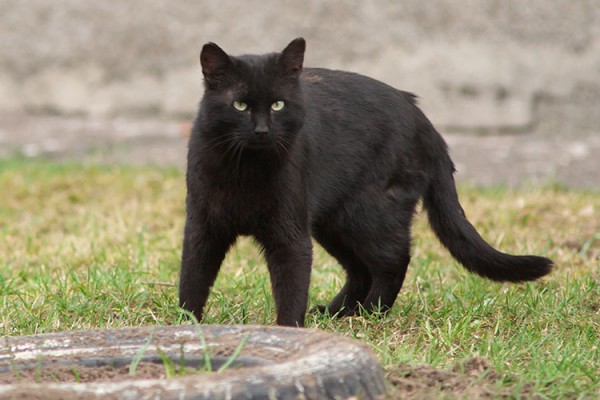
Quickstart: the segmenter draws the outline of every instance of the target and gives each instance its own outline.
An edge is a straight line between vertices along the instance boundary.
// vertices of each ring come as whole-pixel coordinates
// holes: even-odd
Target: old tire
[[[229,358],[240,342],[247,341],[236,359],[237,367],[217,372],[190,375],[169,379],[138,379],[132,377],[119,382],[59,383],[22,382],[0,385],[0,398],[39,399],[62,398],[95,399],[99,398],[122,399],[342,399],[353,397],[363,399],[382,398],[385,392],[384,373],[368,346],[351,339],[314,330],[275,327],[202,325],[135,328],[73,332],[6,338],[0,344],[0,373],[10,373],[20,369],[51,366],[58,364],[72,364],[78,366],[118,363],[128,363],[143,351],[143,360],[157,360],[160,351],[175,361],[183,354],[186,360],[201,362],[203,354],[199,330],[204,337],[214,364]]]

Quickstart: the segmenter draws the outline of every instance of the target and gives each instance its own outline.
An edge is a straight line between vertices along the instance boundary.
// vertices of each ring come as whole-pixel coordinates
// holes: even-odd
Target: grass
[[[308,326],[355,338],[370,344],[388,371],[401,363],[447,368],[476,355],[486,358],[501,377],[496,384],[496,394],[545,398],[594,398],[600,391],[600,339],[600,192],[569,191],[556,185],[518,190],[461,188],[461,200],[469,218],[489,242],[509,252],[540,254],[554,259],[557,265],[552,275],[538,282],[516,285],[493,283],[466,273],[437,242],[420,212],[416,219],[412,262],[403,288],[393,309],[386,317],[364,316],[335,320],[309,313]],[[177,305],[177,283],[184,214],[184,180],[182,171],[152,168],[107,167],[9,159],[0,161],[0,336],[9,336],[86,329],[181,323],[182,314]],[[211,295],[204,322],[212,324],[274,324],[275,312],[267,271],[259,252],[250,239],[242,238],[227,257]],[[343,273],[335,261],[316,245],[309,306],[328,301],[343,284]]]

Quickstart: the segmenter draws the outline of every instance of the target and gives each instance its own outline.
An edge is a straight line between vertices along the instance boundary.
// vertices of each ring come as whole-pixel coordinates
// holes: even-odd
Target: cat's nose
[[[267,136],[269,134],[269,130],[267,126],[265,125],[258,125],[260,126],[256,126],[254,131],[256,136],[261,137]]]

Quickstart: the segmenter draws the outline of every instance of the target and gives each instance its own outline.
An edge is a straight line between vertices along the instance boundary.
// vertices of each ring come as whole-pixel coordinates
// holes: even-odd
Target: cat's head
[[[203,46],[200,58],[205,85],[205,91],[202,103],[202,133],[208,136],[208,144],[220,149],[233,157],[245,152],[269,152],[283,156],[292,146],[304,120],[304,109],[299,77],[302,71],[305,46],[304,38],[296,38],[282,52],[263,55],[230,56],[214,43],[208,43]]]

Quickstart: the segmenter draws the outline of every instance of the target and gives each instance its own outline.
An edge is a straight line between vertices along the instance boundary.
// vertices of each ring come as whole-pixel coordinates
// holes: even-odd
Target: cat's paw
[[[340,309],[333,309],[328,305],[317,305],[310,310],[309,313],[314,315],[316,314],[331,318],[340,318],[355,315],[353,311],[343,307]]]
[[[327,305],[317,305],[309,310],[309,313],[312,314],[320,314],[324,315],[326,314],[330,315],[329,310]]]

